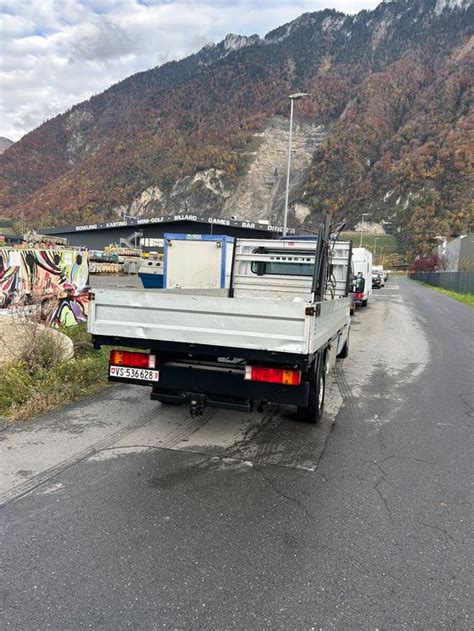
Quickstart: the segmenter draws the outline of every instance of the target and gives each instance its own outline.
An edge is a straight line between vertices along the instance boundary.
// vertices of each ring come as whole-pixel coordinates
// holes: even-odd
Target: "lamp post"
[[[362,242],[364,230],[363,228],[364,224],[364,217],[369,216],[369,213],[362,213],[361,225],[361,229],[360,242],[359,247],[362,247]]]
[[[300,99],[307,97],[310,94],[300,92],[289,95],[290,103],[290,115],[289,138],[288,156],[287,175],[286,184],[285,205],[284,210],[283,233],[283,237],[285,237],[287,233],[288,203],[289,199],[290,166],[291,160],[292,134],[293,112],[294,105],[294,101]]]

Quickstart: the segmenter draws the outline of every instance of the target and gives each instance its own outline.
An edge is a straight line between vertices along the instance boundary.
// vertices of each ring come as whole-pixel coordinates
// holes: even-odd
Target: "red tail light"
[[[354,295],[355,299],[363,299],[364,294],[362,293],[355,293]]]
[[[110,364],[115,365],[121,365],[129,367],[146,368],[154,369],[156,366],[156,356],[151,354],[117,350],[112,350],[110,354]]]
[[[300,385],[301,381],[301,371],[292,369],[274,368],[255,366],[246,366],[245,371],[245,380],[265,382],[276,383],[287,385]]]

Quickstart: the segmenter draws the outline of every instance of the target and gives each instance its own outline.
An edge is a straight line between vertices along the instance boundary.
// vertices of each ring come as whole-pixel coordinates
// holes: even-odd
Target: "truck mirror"
[[[357,276],[353,281],[353,291],[357,292],[358,293],[363,293],[365,288],[365,281],[364,277],[360,276]]]

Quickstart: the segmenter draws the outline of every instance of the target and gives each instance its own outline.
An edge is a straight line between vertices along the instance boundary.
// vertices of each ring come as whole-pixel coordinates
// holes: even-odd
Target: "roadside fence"
[[[438,287],[464,294],[474,293],[474,272],[418,272],[416,273],[411,273],[410,278]]]

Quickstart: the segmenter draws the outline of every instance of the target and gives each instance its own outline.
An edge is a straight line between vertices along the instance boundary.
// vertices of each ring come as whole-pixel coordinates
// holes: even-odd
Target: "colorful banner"
[[[87,320],[88,294],[89,264],[87,251],[65,250],[48,250],[0,248],[0,309],[31,304],[40,304],[50,323],[56,326],[70,326]]]

